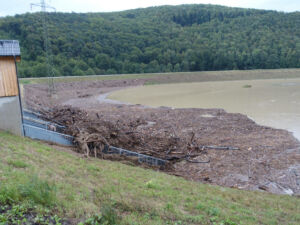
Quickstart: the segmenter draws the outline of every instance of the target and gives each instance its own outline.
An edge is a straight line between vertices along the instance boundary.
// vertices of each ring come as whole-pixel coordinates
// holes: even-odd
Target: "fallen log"
[[[210,163],[210,159],[206,161],[202,161],[194,160],[186,159],[187,162],[194,163]]]
[[[236,147],[226,146],[199,146],[199,149],[203,150],[208,149],[223,150],[240,150],[240,149]]]

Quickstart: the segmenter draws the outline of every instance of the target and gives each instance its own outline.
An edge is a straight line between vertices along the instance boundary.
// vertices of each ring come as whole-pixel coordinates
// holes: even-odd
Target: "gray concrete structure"
[[[21,113],[19,97],[18,96],[15,96],[11,97],[0,97],[0,130],[8,131],[9,132],[16,135],[23,136],[23,129],[22,124]]]

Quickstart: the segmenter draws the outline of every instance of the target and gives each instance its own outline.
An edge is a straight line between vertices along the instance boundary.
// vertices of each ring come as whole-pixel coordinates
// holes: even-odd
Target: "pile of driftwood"
[[[193,132],[183,135],[178,135],[175,129],[170,128],[162,129],[158,132],[154,129],[148,129],[153,125],[142,118],[129,119],[119,119],[115,121],[107,120],[97,113],[88,113],[78,109],[70,107],[61,107],[50,111],[45,112],[41,112],[47,120],[66,126],[66,133],[75,137],[75,140],[78,146],[78,151],[88,156],[103,157],[102,152],[106,146],[114,146],[126,149],[143,154],[170,161],[171,162],[177,162],[181,160],[185,160],[192,163],[210,163],[209,159],[200,160],[194,159],[199,156],[203,156],[207,149],[234,150],[239,150],[231,147],[207,146],[201,146],[197,141]]]

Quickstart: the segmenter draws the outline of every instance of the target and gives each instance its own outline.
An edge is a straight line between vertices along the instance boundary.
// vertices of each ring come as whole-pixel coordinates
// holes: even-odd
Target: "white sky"
[[[214,4],[237,7],[250,8],[265,9],[269,9],[288,12],[296,11],[300,11],[300,0],[122,0],[61,0],[47,0],[48,4],[49,3],[57,9],[57,11],[68,12],[102,12],[119,11],[128,9],[141,8],[152,6],[165,5],[193,4]],[[30,9],[30,3],[39,3],[41,0],[0,0],[3,4],[0,4],[0,16],[12,15],[19,14],[27,12],[32,12]],[[35,11],[37,10],[35,7]]]

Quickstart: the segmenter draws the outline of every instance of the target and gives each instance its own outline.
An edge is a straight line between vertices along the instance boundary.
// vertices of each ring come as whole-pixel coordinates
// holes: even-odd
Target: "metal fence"
[[[40,119],[41,114],[27,110],[25,110],[27,109],[23,110],[23,125],[25,136],[35,139],[46,141],[68,146],[73,146],[74,137],[61,133],[66,128],[63,126],[61,126],[57,124]]]
[[[138,162],[156,166],[162,166],[166,164],[167,162],[168,161],[164,160],[150,156],[127,150],[124,149],[111,146],[110,145],[109,149],[107,145],[106,147],[103,152],[103,153],[108,154],[117,154],[131,157],[135,157],[138,158]]]
[[[38,119],[36,119],[28,117],[23,117],[23,120],[24,124],[25,124],[38,127],[44,129],[58,132],[62,132],[66,129],[64,128],[66,127],[58,125],[54,123],[49,122]]]
[[[34,126],[48,130],[54,131],[58,132],[63,133],[66,127],[64,126],[62,126],[52,122],[45,121],[39,118],[43,115],[27,110],[23,110],[23,123],[29,125]]]
[[[26,136],[31,138],[59,144],[62,145],[68,146],[72,146],[74,145],[73,143],[74,137],[56,132],[48,130],[38,127],[26,124],[23,124],[25,135]]]
[[[35,119],[39,119],[42,115],[38,113],[25,109],[22,110],[23,114],[23,117],[27,117]]]
[[[23,110],[23,124],[25,136],[35,139],[41,140],[58,144],[68,146],[74,146],[74,137],[69,135],[63,134],[65,127],[57,124],[40,119],[40,114],[27,110]],[[107,154],[117,154],[126,156],[130,157],[134,157],[138,158],[138,162],[156,166],[164,166],[168,161],[164,160],[150,156],[127,150],[111,146],[106,146],[102,153]],[[49,129],[49,127],[55,128],[55,131]]]

